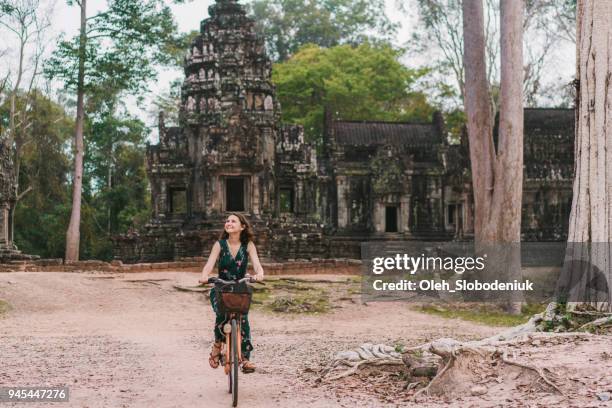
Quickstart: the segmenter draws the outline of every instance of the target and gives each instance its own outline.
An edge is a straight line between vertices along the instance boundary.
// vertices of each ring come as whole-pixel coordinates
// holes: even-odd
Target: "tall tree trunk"
[[[107,174],[107,188],[109,193],[107,205],[108,205],[107,212],[107,233],[110,238],[111,232],[111,225],[112,227],[111,218],[112,212],[111,210],[112,202],[110,194],[112,187],[112,175],[113,153],[113,144],[111,141]]]
[[[9,126],[10,131],[8,140],[11,147],[12,147],[16,132],[16,101],[23,75],[24,67],[25,48],[28,40],[24,38],[25,34],[26,28],[22,26],[20,32],[19,60],[18,64],[17,77],[15,84],[11,93],[10,103]]]
[[[577,91],[575,149],[575,173],[564,274],[571,275],[570,299],[574,308],[578,304],[586,304],[601,310],[612,311],[612,262],[610,256],[612,233],[612,98],[610,91],[612,48],[612,2],[595,0],[579,0],[577,6],[577,76],[579,87]]]
[[[523,98],[523,4],[523,0],[501,0],[501,74],[499,134],[497,158],[495,173],[495,183],[492,219],[499,221],[495,234],[502,242],[519,243],[521,230],[522,189],[523,185],[523,133],[524,121]]]
[[[482,0],[464,0],[463,4],[465,45],[464,58],[466,85],[465,112],[466,111],[475,204],[475,241],[481,243],[520,243],[520,230],[522,195],[523,150],[522,61],[522,30],[523,4],[522,0],[501,0],[501,80],[500,119],[497,152],[493,140],[493,116],[487,77],[483,11]]]
[[[469,141],[474,199],[474,225],[476,242],[486,242],[485,228],[490,218],[493,188],[495,156],[492,136],[493,132],[493,118],[486,66],[484,23],[482,0],[464,0],[463,6],[464,50],[465,84],[465,108]]]
[[[66,235],[66,245],[65,262],[78,261],[79,257],[80,229],[82,184],[83,170],[84,142],[83,140],[84,120],[84,97],[85,51],[87,39],[86,34],[86,4],[87,0],[81,0],[80,6],[81,10],[81,19],[79,49],[79,61],[77,91],[77,112],[75,132],[74,151],[75,155],[73,185],[72,208],[70,220]]]
[[[463,0],[465,88],[465,101],[475,206],[474,211],[475,241],[477,251],[488,254],[487,280],[499,279],[509,281],[521,278],[520,240],[523,169],[523,73],[522,37],[524,6],[522,0],[501,0],[501,85],[499,129],[496,147],[493,138],[493,117],[491,95],[488,86],[486,59],[486,44],[482,0]],[[508,310],[513,313],[520,313],[520,300],[515,292],[506,299]]]

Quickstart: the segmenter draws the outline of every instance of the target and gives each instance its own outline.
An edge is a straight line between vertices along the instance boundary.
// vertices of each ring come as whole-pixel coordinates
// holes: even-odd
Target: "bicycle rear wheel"
[[[236,319],[231,319],[231,359],[230,376],[233,405],[233,407],[236,407],[238,402],[238,382],[239,364],[238,347],[240,347],[237,341],[237,323]]]

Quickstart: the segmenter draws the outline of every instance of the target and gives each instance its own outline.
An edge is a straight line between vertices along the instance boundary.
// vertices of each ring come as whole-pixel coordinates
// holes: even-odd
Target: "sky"
[[[65,0],[40,0],[47,6],[53,6],[52,13],[44,10],[40,12],[50,14],[51,30],[46,36],[48,40],[46,52],[51,53],[61,33],[70,38],[78,33],[80,13],[76,6],[68,6]],[[150,92],[144,96],[144,103],[142,107],[137,107],[136,98],[130,97],[126,101],[129,111],[138,116],[149,126],[153,128],[152,142],[156,135],[155,126],[156,116],[153,112],[151,101],[154,96],[168,90],[171,82],[175,79],[183,76],[180,69],[159,70],[158,80],[150,82]],[[180,31],[188,32],[199,28],[200,21],[208,17],[208,8],[215,0],[187,0],[186,4],[170,4]],[[554,51],[554,68],[547,73],[547,81],[563,81],[572,77],[575,69],[574,51],[572,47],[567,44]],[[386,12],[390,19],[400,25],[395,43],[399,45],[404,44],[410,39],[417,17],[415,11],[407,16],[399,12],[396,7],[397,0],[386,0]],[[102,0],[88,0],[88,15],[92,15],[104,9],[106,1]],[[15,48],[11,36],[0,28],[0,51],[7,48]],[[404,61],[408,65],[414,67],[427,62],[424,56],[414,55]],[[14,61],[15,54],[0,58],[0,75],[6,72],[7,66]],[[415,6],[409,9],[416,10]]]

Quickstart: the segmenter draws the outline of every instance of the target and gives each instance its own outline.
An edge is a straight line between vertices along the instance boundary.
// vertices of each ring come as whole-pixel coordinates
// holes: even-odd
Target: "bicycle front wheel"
[[[228,379],[228,393],[230,394],[232,393],[232,389],[233,381],[232,370],[230,366],[230,369],[227,375]]]
[[[237,340],[238,339],[237,332],[238,328],[236,319],[231,319],[231,357],[230,378],[233,380],[231,386],[233,405],[233,407],[236,407],[238,402],[238,384],[239,362],[238,347],[240,347]]]

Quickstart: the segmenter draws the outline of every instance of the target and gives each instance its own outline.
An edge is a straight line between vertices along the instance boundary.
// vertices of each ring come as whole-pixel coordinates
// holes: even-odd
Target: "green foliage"
[[[451,308],[428,304],[429,305],[422,305],[419,310],[426,313],[450,319],[458,319],[475,322],[491,326],[515,326],[526,322],[536,313],[543,312],[544,305],[523,305],[520,315],[514,315],[506,313],[499,307],[494,304],[453,304]]]
[[[273,81],[277,87],[277,94],[283,108],[283,118],[285,122],[304,125],[307,138],[311,141],[320,141],[323,130],[325,106],[337,117],[347,120],[423,121],[430,119],[433,109],[428,103],[424,94],[414,90],[417,80],[425,74],[425,71],[409,69],[400,62],[401,52],[387,45],[376,45],[365,43],[356,47],[344,45],[326,49],[312,44],[304,46],[288,61],[274,65]]]
[[[186,33],[182,33],[170,38],[164,45],[163,52],[171,58],[173,64],[180,68],[183,67],[185,55],[191,48],[192,41],[201,33],[197,30],[193,30]]]
[[[182,79],[173,80],[170,85],[169,90],[158,95],[153,99],[151,108],[148,113],[150,117],[157,118],[160,112],[164,111],[166,126],[179,126],[179,118],[181,95]]]
[[[9,3],[8,0],[0,0],[0,12],[7,14],[11,13],[14,9],[14,6]]]
[[[446,129],[450,135],[450,138],[453,143],[460,143],[461,134],[466,126],[466,119],[464,111],[461,109],[457,108],[449,111],[444,112],[444,117]]]
[[[112,256],[112,244],[110,236],[144,224],[150,213],[150,204],[145,165],[145,141],[148,130],[141,121],[119,110],[117,101],[110,95],[98,95],[90,99],[85,131],[85,137],[87,145],[81,227],[81,258],[110,260]],[[22,251],[46,258],[62,258],[65,251],[65,235],[71,208],[71,170],[70,144],[74,131],[74,122],[62,107],[39,92],[35,91],[32,98],[31,119],[29,142],[23,147],[21,158],[20,191],[32,188],[17,204],[15,216],[15,243]],[[0,106],[0,122],[8,115],[8,101]],[[23,103],[22,95],[17,101],[18,106]],[[110,188],[108,182],[109,168],[111,177]]]
[[[156,76],[155,66],[161,64],[176,64],[177,55],[174,51],[186,39],[176,36],[176,27],[170,8],[161,0],[108,0],[106,10],[87,18],[86,36],[80,34],[69,40],[62,40],[45,66],[45,73],[50,78],[63,81],[65,88],[86,96],[85,151],[81,216],[81,258],[110,259],[112,251],[110,237],[113,233],[125,231],[135,220],[140,220],[147,211],[146,189],[144,173],[144,143],[146,128],[141,122],[118,111],[118,100],[125,94],[138,94],[145,90],[148,82]],[[84,65],[84,83],[79,83],[79,69]]]
[[[85,90],[87,94],[96,89],[111,90],[115,93],[125,91],[136,93],[143,90],[147,81],[157,76],[153,66],[160,63],[172,64],[177,56],[167,51],[181,41],[175,36],[176,26],[170,8],[160,0],[145,0],[141,1],[123,0],[108,0],[108,10],[87,18],[87,37],[85,53]],[[78,67],[81,54],[79,50],[79,35],[69,40],[62,40],[45,66],[45,72],[48,77],[63,81],[66,89],[76,90]]]
[[[70,171],[69,160],[66,154],[69,141],[73,133],[73,120],[67,116],[63,108],[35,90],[31,98],[29,142],[22,147],[20,176],[19,181],[21,191],[32,188],[18,203],[15,214],[15,241],[18,247],[27,253],[37,254],[46,257],[63,257],[66,224],[69,216],[69,190],[67,186],[67,177]],[[1,106],[0,117],[8,111],[8,106]],[[21,95],[16,103],[22,104],[24,99]]]
[[[372,189],[374,194],[381,195],[398,191],[398,186],[402,185],[403,168],[402,167],[401,162],[389,159],[389,157],[396,157],[397,152],[393,152],[387,149],[379,149],[377,155],[372,159],[370,167],[371,167],[373,176],[372,179]]]
[[[89,106],[92,111],[87,117],[86,136],[87,149],[85,158],[84,185],[84,194],[82,232],[85,242],[90,242],[91,246],[82,246],[83,258],[110,259],[112,254],[111,236],[127,232],[128,228],[141,226],[150,214],[149,197],[145,164],[145,143],[148,131],[142,121],[128,114],[120,104],[116,97],[107,94],[104,98],[96,98],[97,103]]]
[[[272,57],[278,61],[285,61],[302,46],[309,43],[316,44],[322,47],[331,47],[342,44],[357,44],[367,40],[372,42],[376,40],[390,40],[396,32],[397,25],[392,24],[385,14],[385,0],[327,0],[323,1],[311,0],[252,0],[249,5],[250,11],[257,23],[258,30],[265,39],[268,51]]]

